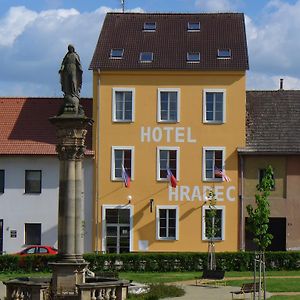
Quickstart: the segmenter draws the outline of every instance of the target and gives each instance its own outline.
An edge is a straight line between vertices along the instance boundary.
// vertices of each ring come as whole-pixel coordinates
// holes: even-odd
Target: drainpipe
[[[96,226],[95,231],[96,239],[95,237],[96,248],[96,252],[98,255],[99,249],[99,231],[100,233],[99,226],[99,190],[100,170],[99,164],[100,150],[100,71],[98,68],[97,85],[97,97],[96,102],[97,100],[96,107],[97,119],[95,123],[96,123],[96,137],[97,135],[96,155],[95,160],[96,158],[95,183],[96,197],[95,201],[96,215],[96,220],[95,224]]]
[[[240,161],[240,192],[239,196],[240,206],[239,204],[240,210],[240,250],[243,251],[245,250],[245,229],[244,210],[244,162],[243,155],[241,154],[239,155]]]

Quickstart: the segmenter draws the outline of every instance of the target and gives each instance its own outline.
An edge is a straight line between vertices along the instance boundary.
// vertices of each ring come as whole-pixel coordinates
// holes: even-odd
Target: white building
[[[55,144],[56,140],[55,129],[47,119],[57,114],[63,99],[45,98],[0,98],[0,123],[1,127],[0,138],[0,253],[13,253],[17,252],[26,245],[37,244],[57,246],[58,202],[59,170],[59,161],[55,151]],[[93,157],[91,149],[91,129],[87,137],[88,149],[83,163],[85,183],[84,185],[85,195],[85,253],[92,250],[92,221]],[[91,99],[83,99],[82,104],[87,115],[91,117]]]

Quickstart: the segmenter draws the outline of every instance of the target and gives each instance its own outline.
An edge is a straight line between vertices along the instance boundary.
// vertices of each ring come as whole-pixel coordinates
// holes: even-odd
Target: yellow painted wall
[[[286,198],[286,157],[282,156],[246,156],[244,159],[244,194],[246,198],[254,199],[254,195],[258,192],[257,191],[256,187],[259,182],[259,169],[266,169],[270,164],[272,167],[274,172],[275,186],[275,190],[271,191],[270,198]]]
[[[95,221],[98,217],[99,227],[93,232],[98,232],[99,236],[95,238],[95,248],[101,249],[101,208],[103,204],[126,204],[128,194],[132,196],[131,204],[134,208],[133,229],[133,251],[138,251],[138,240],[149,240],[149,251],[207,251],[207,242],[202,242],[202,201],[169,201],[169,188],[167,182],[156,182],[156,146],[175,146],[180,147],[180,177],[178,190],[182,186],[195,187],[212,186],[212,183],[206,183],[202,181],[202,147],[215,146],[226,147],[226,173],[231,178],[231,182],[215,183],[215,186],[223,186],[224,190],[229,186],[234,186],[236,190],[229,195],[235,198],[234,203],[225,199],[216,204],[225,206],[226,225],[225,240],[216,243],[216,251],[234,251],[238,249],[238,164],[237,147],[245,147],[245,72],[240,72],[133,72],[108,72],[94,73],[94,135],[96,158],[99,167],[95,182],[99,191],[94,198],[99,200],[95,205]],[[111,146],[135,146],[134,169],[134,177],[130,189],[126,189],[121,182],[111,182]],[[156,241],[156,205],[179,205],[179,241]],[[219,125],[210,125],[202,123],[203,113],[203,89],[214,89],[226,89],[226,123]],[[112,88],[130,88],[135,88],[135,123],[112,123]],[[157,88],[180,88],[180,123],[157,123]],[[173,137],[169,144],[164,136],[161,142],[141,142],[140,133],[142,126],[159,127],[191,127],[192,138],[197,143],[176,143]],[[154,208],[151,214],[149,208],[149,201],[152,197],[154,201]],[[97,115],[97,106],[100,99],[100,115]],[[100,153],[97,147],[100,135]],[[100,116],[100,134],[98,123]]]

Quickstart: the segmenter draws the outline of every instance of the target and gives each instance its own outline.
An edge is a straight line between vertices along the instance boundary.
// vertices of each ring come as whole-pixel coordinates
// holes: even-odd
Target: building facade
[[[247,216],[246,206],[250,204],[254,205],[254,196],[257,192],[256,187],[264,174],[265,169],[271,164],[274,172],[274,178],[275,184],[269,198],[270,206],[270,216],[269,231],[274,237],[268,250],[300,250],[300,235],[298,229],[300,225],[297,213],[300,206],[299,198],[300,192],[299,179],[300,181],[300,156],[299,129],[300,91],[294,90],[295,91],[281,89],[277,91],[247,91],[247,118],[246,135],[247,137],[246,148],[239,150],[241,164],[241,191],[243,216],[241,220],[243,236],[241,249],[251,250],[255,247],[251,240],[251,234],[246,230]]]
[[[207,251],[207,234],[205,217],[208,207],[207,197],[209,190],[214,189],[217,200],[217,219],[216,251],[236,251],[239,247],[238,158],[237,147],[245,147],[245,73],[248,68],[248,58],[243,14],[129,14],[110,13],[106,16],[90,67],[93,71],[94,126],[93,137],[96,158],[95,162],[94,249],[108,253],[143,251]],[[170,186],[170,174],[176,179],[176,187]],[[124,178],[130,178],[130,186],[126,187]],[[224,174],[231,178],[228,183],[225,179]]]
[[[45,98],[0,98],[0,105],[1,115],[0,122],[1,126],[0,145],[0,253],[15,253],[25,246],[35,244],[57,246],[58,202],[59,172],[59,161],[55,149],[56,138],[55,129],[47,119],[57,114],[63,99]],[[85,194],[85,252],[92,251],[91,243],[92,206],[93,186],[92,180],[93,172],[93,157],[91,149],[91,137],[89,137],[87,155],[84,160]],[[87,114],[91,116],[92,108],[90,99],[85,99],[83,103]]]

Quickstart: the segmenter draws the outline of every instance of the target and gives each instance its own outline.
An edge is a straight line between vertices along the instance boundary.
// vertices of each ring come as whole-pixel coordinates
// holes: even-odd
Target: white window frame
[[[180,88],[158,88],[157,95],[157,110],[158,108],[157,115],[157,122],[162,123],[176,123],[180,122],[180,99],[181,97],[180,92]],[[162,120],[161,115],[161,92],[177,92],[177,116],[176,120]]]
[[[212,124],[222,124],[226,122],[226,89],[204,89],[203,92],[203,123]],[[206,93],[223,93],[223,112],[222,121],[208,120],[206,118]]]
[[[134,251],[133,250],[133,233],[134,235],[133,226],[133,221],[134,209],[133,205],[127,204],[117,204],[115,205],[102,205],[102,252],[105,253],[106,245],[106,239],[105,241],[106,235],[106,209],[129,209],[130,211],[130,252]]]
[[[168,178],[160,178],[160,150],[167,150],[167,151],[171,150],[175,150],[176,152],[176,174],[173,174],[178,182],[180,179],[180,147],[168,147],[160,146],[158,147],[157,148],[157,167],[156,165],[157,173],[157,181],[164,182],[168,181]]]
[[[187,52],[187,63],[200,63],[201,57],[200,52]],[[199,57],[196,59],[191,59],[192,54],[193,55],[197,55]]]
[[[124,49],[122,48],[112,48],[110,54],[110,59],[123,59],[124,51]],[[113,53],[114,51],[118,51],[116,50],[122,50],[122,52],[120,56],[114,56]]]
[[[168,240],[166,241],[173,240],[179,240],[179,207],[176,205],[157,205],[156,208],[156,239],[159,240]],[[175,209],[176,211],[176,223],[175,238],[164,237],[160,237],[159,233],[160,229],[159,212],[160,209]]]
[[[131,150],[131,173],[130,180],[133,181],[134,179],[134,150],[135,150],[134,146],[112,146],[112,151],[111,155],[112,159],[111,160],[111,180],[114,181],[123,181],[123,178],[115,176],[115,150]]]
[[[218,49],[217,54],[217,59],[230,59],[232,58],[232,54],[231,49],[227,48],[220,48],[222,49]],[[230,56],[221,56],[220,53],[222,51],[228,51],[229,55]]]
[[[221,223],[222,229],[222,233],[221,238],[215,238],[214,241],[224,241],[225,239],[225,227],[226,221],[225,223],[226,213],[225,206],[216,205],[215,208],[218,210],[222,210],[222,225]],[[206,229],[205,215],[205,211],[210,209],[208,205],[204,205],[203,207],[202,205],[202,239],[203,241],[207,241],[210,240],[206,237],[205,233]]]
[[[144,22],[143,31],[146,32],[155,32],[157,28],[157,23],[154,21],[147,21],[149,22]],[[154,28],[146,28],[147,26],[147,24],[154,24]]]
[[[154,56],[153,52],[149,52],[149,51],[147,52],[140,52],[139,61],[142,63],[151,63],[153,62]],[[143,53],[144,54],[151,54],[151,60],[142,60]]]
[[[135,121],[135,89],[133,88],[117,87],[112,89],[112,121],[118,123],[130,123]],[[116,118],[116,92],[131,92],[132,94],[132,115],[131,120],[120,120]]]
[[[203,147],[203,151],[202,155],[203,159],[202,164],[203,168],[202,171],[202,175],[203,181],[210,182],[220,182],[224,181],[223,178],[206,178],[206,152],[207,150],[216,151],[222,151],[222,170],[225,171],[225,166],[226,148],[224,147]],[[214,170],[213,171],[214,173]]]
[[[201,28],[201,26],[200,22],[194,21],[190,21],[189,23],[188,21],[187,31],[190,32],[200,32]],[[195,29],[193,29],[191,28],[191,24],[197,24],[197,23],[199,24],[199,28]]]

